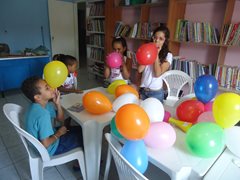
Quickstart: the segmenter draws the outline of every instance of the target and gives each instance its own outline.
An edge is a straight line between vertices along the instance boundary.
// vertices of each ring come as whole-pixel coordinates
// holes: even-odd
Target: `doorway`
[[[87,67],[86,49],[86,3],[84,2],[80,2],[77,4],[78,8],[78,27],[79,47],[79,68],[84,69],[88,68]]]

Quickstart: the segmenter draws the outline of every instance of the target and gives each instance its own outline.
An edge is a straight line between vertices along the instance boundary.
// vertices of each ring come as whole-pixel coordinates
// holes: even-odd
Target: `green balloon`
[[[114,116],[111,121],[110,126],[111,130],[115,136],[119,137],[120,138],[124,138],[119,132],[116,126],[115,120],[115,116]]]
[[[208,122],[201,122],[191,127],[188,131],[186,135],[186,143],[189,150],[194,154],[201,157],[208,158],[213,157],[222,152],[225,145],[225,138],[223,129],[221,127],[214,123]]]

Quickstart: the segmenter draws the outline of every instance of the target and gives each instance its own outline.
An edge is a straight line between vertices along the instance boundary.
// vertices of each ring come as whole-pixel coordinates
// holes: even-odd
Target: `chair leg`
[[[108,179],[110,167],[112,156],[110,149],[110,147],[108,147],[107,158],[105,168],[104,176],[104,180],[107,180]]]
[[[85,162],[83,153],[81,153],[80,158],[79,156],[78,161],[80,168],[83,178],[83,180],[86,180],[86,173]]]
[[[43,165],[41,161],[37,159],[29,159],[29,160],[31,175],[32,180],[43,180]]]

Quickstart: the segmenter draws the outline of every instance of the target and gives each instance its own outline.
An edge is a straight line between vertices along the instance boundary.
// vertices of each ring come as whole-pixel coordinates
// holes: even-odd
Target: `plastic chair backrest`
[[[120,144],[111,134],[107,133],[106,132],[105,136],[110,148],[111,153],[113,156],[114,161],[116,165],[119,177],[120,180],[126,180],[124,179],[133,180],[148,180],[148,179],[133,167],[120,153],[120,151],[122,147]]]
[[[14,127],[18,133],[28,153],[30,157],[31,158],[35,158],[39,155],[35,152],[37,151],[42,156],[37,158],[41,158],[43,162],[46,161],[50,161],[50,157],[48,152],[46,148],[41,144],[41,142],[31,135],[21,128],[20,119],[20,117],[23,112],[23,108],[20,106],[16,104],[8,103],[3,106],[3,110],[5,115],[8,119],[14,126]],[[35,149],[30,145],[31,144],[37,149],[35,151]],[[27,141],[31,143],[29,144],[28,145]]]
[[[191,94],[193,89],[193,82],[190,76],[184,72],[183,71],[175,70],[171,70],[166,72],[161,76],[167,87],[168,94],[167,96],[167,100],[173,100],[178,101],[180,92],[186,84],[188,84],[189,88],[189,94]]]

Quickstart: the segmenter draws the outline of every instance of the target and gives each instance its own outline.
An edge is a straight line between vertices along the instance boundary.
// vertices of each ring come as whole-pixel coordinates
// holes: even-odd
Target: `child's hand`
[[[54,91],[56,91],[54,93],[55,95],[53,99],[53,101],[56,105],[60,105],[60,90],[59,92],[56,88]]]
[[[57,137],[59,137],[67,133],[67,128],[65,126],[61,126],[56,133]]]

